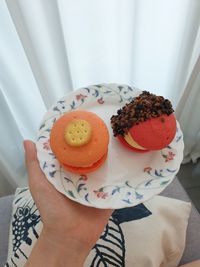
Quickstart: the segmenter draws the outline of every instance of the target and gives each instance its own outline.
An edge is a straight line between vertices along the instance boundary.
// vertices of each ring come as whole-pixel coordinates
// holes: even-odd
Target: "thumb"
[[[42,181],[40,180],[45,180],[43,179],[42,179],[44,175],[40,168],[39,163],[37,157],[37,153],[35,143],[29,140],[25,140],[23,144],[24,144],[25,154],[25,158],[26,166],[28,174],[29,182],[30,189],[32,189],[34,185],[36,185]]]

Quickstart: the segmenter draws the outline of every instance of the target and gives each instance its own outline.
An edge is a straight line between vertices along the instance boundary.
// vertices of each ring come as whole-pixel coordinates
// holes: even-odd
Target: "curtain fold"
[[[20,42],[8,10],[5,1],[0,1],[0,84],[0,165],[0,188],[10,186],[9,194],[14,188],[27,184],[24,162],[23,139],[27,138],[35,140],[38,126],[46,109],[43,101],[33,76],[25,54],[22,46]]]
[[[184,159],[183,163],[189,162],[191,159],[194,163],[200,156],[200,122],[199,118],[200,96],[200,56],[199,56],[191,75],[185,90],[179,102],[178,106],[176,110],[176,115],[180,123],[184,136],[185,149],[184,150]]]
[[[139,0],[127,0],[125,5],[121,0],[84,1],[58,0],[59,12],[67,50],[73,83],[76,88],[96,83],[107,82],[127,83],[134,86],[147,89],[171,99],[176,107],[186,81],[185,76],[186,76],[199,24],[200,12],[200,2],[195,0],[190,1],[180,0],[161,1],[159,0],[147,1]]]
[[[22,143],[23,142],[23,138],[11,112],[10,113],[9,107],[1,89],[0,90],[0,112],[1,134],[1,138],[4,136],[3,140],[1,140],[0,145],[0,171],[1,175],[0,179],[8,180],[10,185],[14,188],[18,185],[18,181],[22,181],[24,179],[25,173]]]
[[[48,108],[59,98],[69,91],[73,89],[68,63],[67,54],[64,43],[62,29],[58,12],[57,1],[53,0],[48,0],[40,1],[42,0],[26,1],[17,1],[7,0],[6,2],[14,23],[30,64],[34,76],[46,107]]]
[[[6,0],[8,7],[31,67],[43,99],[47,107],[60,97],[70,90],[91,84],[106,82],[126,83],[158,93],[171,99],[174,106],[176,106],[185,85],[189,63],[199,25],[200,13],[200,2],[196,0],[171,0],[167,1],[153,0],[149,1],[141,0],[109,0],[95,1],[86,0],[82,1],[78,0],[46,0],[42,1],[38,0],[33,1],[19,0]]]
[[[153,0],[100,0],[42,0],[29,1],[25,0],[1,0],[0,5],[0,102],[2,104],[0,117],[3,123],[3,131],[0,127],[0,137],[3,143],[0,147],[1,152],[0,161],[0,178],[5,176],[12,185],[22,185],[27,179],[19,178],[25,176],[23,161],[23,149],[21,143],[24,138],[29,138],[35,140],[38,126],[45,112],[52,104],[71,90],[92,84],[103,83],[123,83],[156,93],[170,99],[175,108],[184,92],[185,85],[192,65],[191,58],[193,53],[192,61],[199,53],[196,38],[199,26],[200,14],[200,0],[171,0],[167,1]],[[12,168],[10,167],[16,156],[17,159]],[[178,108],[184,113],[181,103]],[[187,130],[183,121],[183,129]],[[12,123],[5,123],[9,119]],[[197,140],[198,134],[194,133]],[[197,52],[193,52],[194,48]]]
[[[22,46],[20,42],[5,2],[4,1],[0,1],[0,73],[0,89],[6,100],[6,103],[16,123],[23,138],[35,138],[35,132],[41,120],[41,117],[44,113],[46,109],[36,84]],[[2,141],[7,137],[1,135]],[[4,114],[5,118],[7,116],[5,112]],[[0,129],[1,132],[1,126]]]

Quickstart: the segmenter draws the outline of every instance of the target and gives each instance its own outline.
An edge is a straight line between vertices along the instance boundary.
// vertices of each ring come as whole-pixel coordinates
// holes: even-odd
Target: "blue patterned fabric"
[[[94,247],[95,252],[96,254],[91,263],[90,267],[102,266],[100,264],[103,266],[116,266],[123,267],[125,266],[126,248],[126,244],[124,236],[123,231],[120,225],[123,223],[129,222],[135,220],[141,219],[148,216],[152,214],[142,203],[136,206],[131,208],[118,209],[114,211],[107,224],[104,231],[101,236],[100,239]]]
[[[31,197],[28,188],[24,188],[17,191],[13,205],[14,205],[14,209],[11,228],[12,238],[12,244],[10,253],[12,253],[11,260],[5,265],[8,267],[14,266],[21,267],[21,262],[25,263],[28,258],[31,249],[39,236],[41,228],[41,221],[39,213],[36,206]],[[112,266],[121,267],[125,266],[126,248],[126,243],[121,225],[122,224],[135,220],[141,219],[152,214],[143,204],[141,204],[134,207],[115,210],[110,218],[99,240],[93,248],[94,256],[91,260],[90,267],[105,266],[105,267]]]

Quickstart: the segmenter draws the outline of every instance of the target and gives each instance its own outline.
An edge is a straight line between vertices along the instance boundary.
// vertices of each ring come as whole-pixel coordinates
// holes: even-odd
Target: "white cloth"
[[[184,250],[185,244],[186,232],[191,206],[190,204],[182,201],[159,196],[155,196],[149,201],[144,204],[153,214],[140,220],[135,220],[127,223],[123,223],[121,226],[124,235],[126,247],[126,254],[125,267],[131,267],[135,266],[142,267],[174,267],[178,266],[180,260]],[[94,250],[92,250],[86,261],[85,266],[86,267],[90,266],[91,260],[94,256]],[[100,239],[98,242],[103,243]]]
[[[195,163],[200,156],[200,122],[199,118],[200,96],[200,56],[199,56],[185,90],[183,95],[177,107],[176,114],[181,126],[181,128],[184,134],[184,142],[185,146],[184,153],[184,162],[187,162],[191,160]]]
[[[99,83],[124,83],[140,88],[148,89],[170,98],[176,104],[185,82],[186,75],[199,25],[200,9],[200,2],[196,0],[172,0],[168,1],[152,0],[148,1],[142,0],[138,1],[106,0],[98,1],[82,0],[60,0],[56,1],[52,0],[43,1],[37,0],[28,2],[23,0],[7,0],[6,3],[27,56],[35,78],[44,101],[48,107],[68,90]]]
[[[130,267],[136,266],[143,267],[177,267],[184,251],[187,226],[191,208],[190,203],[185,202],[160,196],[156,196],[149,201],[145,203],[146,208],[143,206],[119,210],[113,214],[100,238],[88,256],[83,267],[107,266]],[[39,214],[34,204],[28,189],[18,189],[13,204],[13,211],[12,220],[10,228],[8,262],[6,266],[14,267],[22,267],[26,262],[37,239],[37,235],[41,234],[42,224],[40,220]],[[100,265],[96,264],[100,261]]]

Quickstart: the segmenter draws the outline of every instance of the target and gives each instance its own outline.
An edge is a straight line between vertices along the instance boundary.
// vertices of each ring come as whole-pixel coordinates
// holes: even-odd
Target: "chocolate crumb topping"
[[[113,115],[111,118],[111,125],[113,130],[114,136],[115,136],[119,135],[124,136],[132,126],[137,125],[141,122],[143,122],[149,119],[161,116],[163,114],[169,115],[174,112],[171,102],[167,99],[161,96],[157,96],[147,91],[143,91],[139,96],[134,98],[131,102],[127,104],[123,107],[117,111],[117,115]]]

